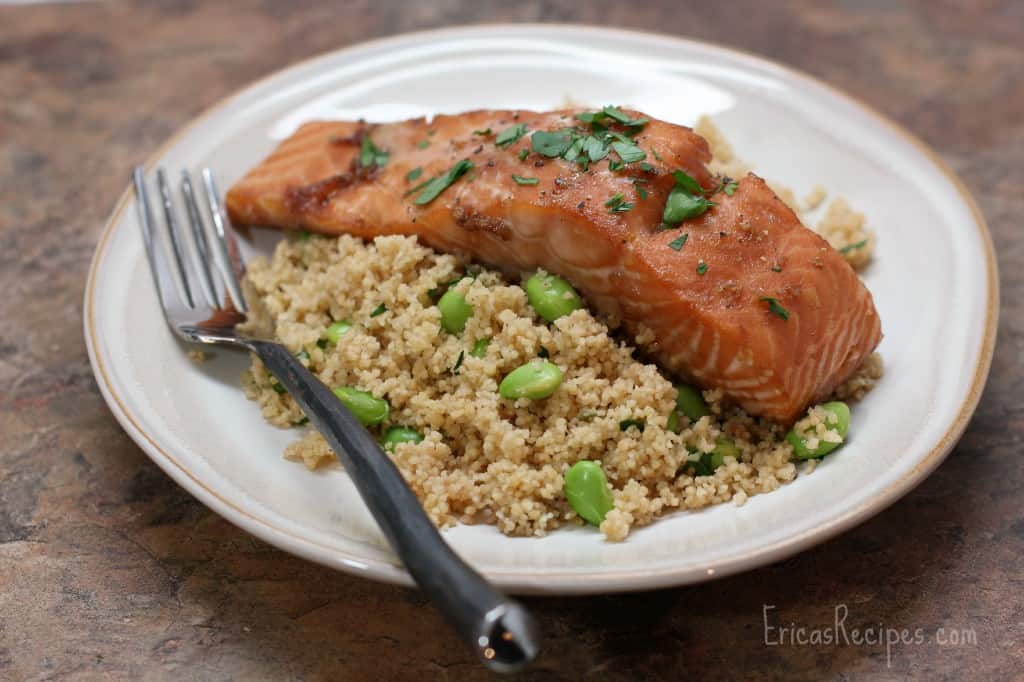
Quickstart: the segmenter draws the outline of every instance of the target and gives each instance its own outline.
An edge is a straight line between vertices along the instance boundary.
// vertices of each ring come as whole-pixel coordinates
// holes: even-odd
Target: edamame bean
[[[490,338],[481,338],[476,341],[470,353],[471,356],[478,358],[482,358],[486,357],[487,349],[491,340]]]
[[[678,410],[673,410],[667,419],[666,426],[667,430],[677,434],[681,432],[681,425]]]
[[[702,396],[700,391],[690,386],[683,384],[676,384],[677,396],[676,403],[678,411],[682,412],[691,422],[695,422],[702,417],[710,414],[710,411]]]
[[[564,477],[564,493],[572,508],[581,518],[594,525],[600,525],[608,512],[614,508],[614,501],[604,472],[599,463],[592,461],[579,461],[567,470]]]
[[[417,431],[409,427],[399,426],[392,426],[384,434],[381,440],[381,444],[386,451],[392,452],[399,443],[419,443],[423,441],[424,437]]]
[[[378,424],[386,420],[390,412],[390,406],[386,400],[377,398],[370,393],[353,387],[343,386],[332,390],[345,407],[349,409],[364,426],[368,426]]]
[[[352,323],[346,320],[340,320],[342,321],[337,321],[328,326],[324,334],[324,338],[331,344],[337,344],[341,337],[349,331],[353,327]]]
[[[467,322],[473,313],[473,308],[466,300],[464,296],[453,289],[449,289],[440,299],[437,304],[441,314],[441,325],[448,332],[454,334],[461,334],[464,330]]]
[[[711,454],[711,458],[710,462],[712,469],[716,469],[724,464],[724,458],[727,456],[732,457],[738,460],[740,455],[740,449],[732,439],[723,436],[716,439],[716,445]]]
[[[537,359],[529,362],[510,372],[502,381],[499,386],[499,392],[502,397],[509,399],[527,398],[533,400],[538,400],[546,398],[552,395],[562,382],[563,376],[562,370],[556,365],[546,360]]]
[[[849,407],[845,403],[837,401],[821,404],[826,413],[826,427],[837,432],[841,439],[838,443],[829,442],[819,439],[818,444],[813,450],[807,447],[805,439],[798,435],[795,428],[790,430],[787,434],[786,439],[793,447],[794,453],[797,458],[802,460],[819,458],[833,451],[842,445],[849,431],[850,413]]]
[[[578,294],[568,281],[555,275],[538,273],[531,276],[525,284],[525,288],[529,302],[536,312],[547,321],[552,322],[582,307],[582,302]]]

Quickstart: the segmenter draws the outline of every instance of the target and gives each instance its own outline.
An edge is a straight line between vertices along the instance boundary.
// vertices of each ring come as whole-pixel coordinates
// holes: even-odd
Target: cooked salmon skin
[[[225,205],[234,224],[372,237],[388,234],[414,235],[431,248],[461,254],[508,271],[546,270],[568,278],[595,309],[622,320],[630,331],[652,341],[644,348],[673,375],[704,388],[718,388],[750,413],[789,423],[847,379],[880,342],[882,328],[870,293],[838,252],[811,230],[753,173],[728,186],[708,171],[708,143],[690,129],[626,111],[593,130],[607,130],[627,145],[595,161],[566,160],[532,138],[537,131],[591,133],[576,110],[545,112],[484,110],[383,124],[359,122],[315,122],[304,125],[229,190]],[[663,224],[664,205],[680,180],[679,170],[698,184],[712,206],[675,226]]]

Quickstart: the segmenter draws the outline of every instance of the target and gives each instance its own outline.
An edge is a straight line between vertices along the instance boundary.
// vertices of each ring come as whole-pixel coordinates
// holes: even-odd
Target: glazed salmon
[[[511,272],[542,268],[568,278],[597,310],[622,320],[630,331],[655,340],[644,347],[672,374],[706,388],[718,388],[749,412],[788,423],[850,376],[881,340],[880,322],[870,293],[842,257],[810,229],[754,174],[729,184],[709,173],[710,152],[704,139],[685,127],[647,118],[638,112],[611,109],[611,115],[572,110],[541,113],[522,111],[479,111],[376,125],[359,122],[315,122],[304,125],[228,191],[225,204],[235,224],[373,237],[386,234],[414,235],[434,249],[459,253]],[[680,222],[665,212],[667,200],[681,191],[684,207],[704,203]]]

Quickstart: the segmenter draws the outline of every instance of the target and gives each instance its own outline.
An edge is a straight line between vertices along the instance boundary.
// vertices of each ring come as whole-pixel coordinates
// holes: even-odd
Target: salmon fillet
[[[548,270],[570,280],[595,309],[622,320],[630,332],[655,340],[644,347],[669,372],[701,387],[719,389],[749,412],[788,423],[847,379],[881,340],[880,322],[870,293],[843,258],[801,220],[753,173],[727,187],[709,172],[710,153],[706,141],[688,128],[656,120],[635,121],[643,115],[630,110],[597,126],[627,145],[596,161],[571,161],[530,137],[536,131],[576,130],[581,136],[593,131],[576,117],[581,109],[549,112],[478,111],[377,125],[360,122],[315,122],[304,125],[228,191],[225,205],[234,224],[374,237],[387,234],[414,235],[434,249],[459,253],[508,271]],[[662,218],[667,199],[681,181],[673,172],[682,170],[715,202],[704,213],[667,228]],[[424,202],[422,181],[450,174],[452,182],[431,200]],[[643,151],[642,162],[631,145]]]

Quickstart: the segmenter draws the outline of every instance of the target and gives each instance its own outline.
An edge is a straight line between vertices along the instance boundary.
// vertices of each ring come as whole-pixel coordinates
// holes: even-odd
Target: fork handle
[[[324,383],[314,376],[282,345],[264,341],[251,341],[248,345],[300,406],[334,451],[353,480],[369,510],[410,574],[487,667],[500,672],[512,672],[525,666],[538,652],[538,640],[533,621],[526,609],[497,591],[478,573],[460,558],[444,540],[395,465],[370,434]]]

